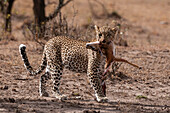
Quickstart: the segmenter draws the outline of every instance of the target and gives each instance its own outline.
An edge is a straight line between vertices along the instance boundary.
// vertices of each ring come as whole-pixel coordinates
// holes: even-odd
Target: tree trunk
[[[34,21],[35,25],[35,29],[36,35],[37,37],[42,38],[44,36],[45,28],[45,18],[46,20],[45,13],[45,5],[44,0],[33,0],[34,6],[33,7],[35,19]]]
[[[2,0],[0,0],[0,13],[1,11],[4,15],[4,4]]]
[[[11,32],[12,31],[11,26],[12,26],[11,23],[11,12],[13,4],[15,0],[9,0],[8,3],[7,10],[6,10],[5,23],[5,31]]]

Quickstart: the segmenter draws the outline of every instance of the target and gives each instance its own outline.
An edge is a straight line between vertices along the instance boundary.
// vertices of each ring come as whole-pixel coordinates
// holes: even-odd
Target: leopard
[[[91,43],[86,41],[82,41],[71,38],[68,36],[57,36],[52,38],[45,44],[42,57],[41,63],[38,69],[33,69],[28,59],[26,51],[26,46],[22,43],[19,47],[19,51],[21,56],[24,63],[24,65],[30,75],[36,75],[40,74],[45,70],[44,75],[43,73],[40,77],[39,84],[39,92],[40,96],[49,96],[49,95],[46,90],[46,85],[48,80],[52,78],[53,84],[53,93],[55,97],[56,98],[61,99],[65,99],[68,97],[65,95],[60,93],[59,87],[60,87],[63,71],[64,68],[68,69],[74,72],[83,73],[87,73],[87,77],[88,77],[92,88],[93,88],[97,102],[107,102],[108,100],[106,93],[103,92],[102,83],[102,74],[104,71],[104,66],[106,58],[105,58],[104,54],[98,47],[98,46],[91,45]],[[114,38],[115,36],[115,30],[113,30],[107,27],[104,26],[100,28],[100,33],[96,30],[96,41],[101,40],[101,35],[106,37],[109,38]],[[96,28],[96,24],[95,27]]]

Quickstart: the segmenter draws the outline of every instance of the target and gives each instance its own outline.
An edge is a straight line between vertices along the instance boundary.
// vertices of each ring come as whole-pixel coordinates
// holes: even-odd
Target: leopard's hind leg
[[[41,97],[42,96],[48,97],[49,95],[46,91],[46,84],[49,79],[51,79],[51,76],[49,72],[47,71],[46,70],[45,74],[42,75],[40,79],[39,88],[39,92]]]
[[[57,52],[53,51],[54,52],[49,52],[48,50],[47,55],[47,66],[48,70],[51,75],[53,82],[53,92],[55,97],[59,99],[65,99],[65,95],[62,95],[59,90],[60,84],[60,79],[61,81],[64,66],[62,62],[61,53],[59,48],[51,47],[50,47],[47,49],[53,50],[57,50]]]
[[[61,94],[59,89],[60,85],[60,83],[62,76],[63,70],[63,66],[61,65],[57,65],[55,68],[56,70],[50,73],[53,73],[51,74],[52,76],[53,84],[53,88],[54,96],[59,99],[61,99],[65,98],[65,95]]]

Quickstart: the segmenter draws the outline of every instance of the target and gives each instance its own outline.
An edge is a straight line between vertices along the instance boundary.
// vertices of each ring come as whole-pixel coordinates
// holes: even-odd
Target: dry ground
[[[21,26],[24,20],[28,18],[33,18],[31,9],[32,5],[30,0],[24,0],[27,1],[17,0],[14,5],[14,11],[12,11],[18,15],[13,17],[13,29],[14,41],[4,39],[0,41],[0,112],[15,112],[19,113],[28,112],[44,113],[53,112],[86,112],[84,113],[93,112],[101,112],[105,113],[122,112],[135,112],[133,113],[142,112],[153,112],[170,113],[170,36],[169,38],[170,31],[170,4],[169,0],[104,0],[103,2],[107,7],[108,12],[111,13],[115,11],[123,17],[129,29],[126,31],[125,38],[128,43],[128,47],[117,47],[117,56],[124,58],[143,67],[143,69],[139,70],[126,64],[122,64],[118,72],[122,74],[116,76],[111,80],[107,79],[107,97],[111,100],[107,103],[97,103],[94,99],[94,93],[89,84],[86,74],[75,73],[65,70],[62,81],[61,90],[65,94],[69,95],[69,99],[64,101],[60,101],[52,97],[39,97],[38,89],[39,79],[40,75],[35,77],[33,76],[28,76],[18,51],[18,46],[23,42],[27,47],[27,53],[32,66],[36,69],[40,63],[42,52],[42,47],[35,42],[26,40],[22,34]],[[79,10],[75,19],[76,24],[82,27],[92,22],[95,24],[103,25],[112,21],[112,17],[108,18],[94,19],[93,18],[88,7],[88,2],[85,0],[76,0],[72,3],[62,10],[64,14],[71,18],[73,15],[74,10]],[[94,4],[98,15],[103,15],[100,5]],[[48,14],[52,9],[47,6]],[[0,24],[2,24],[2,18],[0,18]],[[49,90],[51,83],[49,80]]]

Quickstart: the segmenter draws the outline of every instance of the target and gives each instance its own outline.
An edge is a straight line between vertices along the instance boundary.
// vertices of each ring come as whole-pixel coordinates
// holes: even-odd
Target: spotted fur
[[[46,44],[44,48],[42,59],[40,67],[36,70],[33,70],[28,60],[26,53],[26,46],[22,44],[20,45],[19,50],[25,66],[28,71],[31,75],[36,75],[41,73],[46,68],[45,72],[42,76],[41,75],[39,88],[40,96],[48,96],[48,93],[46,92],[46,88],[45,88],[47,80],[52,78],[53,80],[53,90],[55,97],[60,99],[66,96],[60,94],[59,90],[60,82],[62,75],[64,66],[66,68],[67,68],[72,71],[79,72],[83,72],[87,73],[89,79],[92,87],[94,88],[96,98],[98,102],[105,101],[107,100],[105,93],[103,92],[101,79],[102,77],[102,73],[104,72],[104,68],[105,58],[99,50],[94,47],[91,46],[91,48],[87,47],[87,42],[75,40],[65,36],[58,36],[49,40]],[[101,36],[99,36],[100,34],[105,37],[113,37],[111,33],[113,33],[107,27],[103,27],[104,31],[99,33],[96,29],[97,36],[97,40],[99,40],[98,35],[100,38],[100,42],[101,40]]]
[[[40,82],[40,86],[39,91],[41,96],[48,96],[48,93],[46,92],[46,88],[45,88],[47,80],[51,78],[53,79],[53,90],[56,97],[57,98],[61,98],[64,96],[59,93],[60,80],[62,76],[63,70],[64,67],[76,72],[86,72],[90,80],[90,82],[95,92],[96,97],[98,101],[105,100],[106,100],[106,95],[103,93],[101,85],[101,76],[103,72],[102,63],[104,59],[98,52],[86,48],[86,42],[74,40],[70,38],[63,36],[58,36],[48,41],[44,48],[44,50],[42,60],[40,67],[36,70],[35,70],[31,67],[26,54],[26,46],[22,44],[19,48],[20,53],[24,62],[24,64],[26,68],[30,74],[35,75],[40,74],[46,67],[46,72],[41,77]]]

